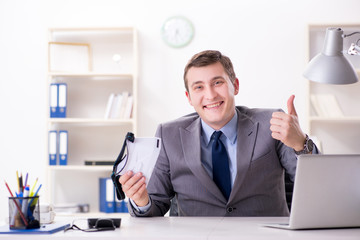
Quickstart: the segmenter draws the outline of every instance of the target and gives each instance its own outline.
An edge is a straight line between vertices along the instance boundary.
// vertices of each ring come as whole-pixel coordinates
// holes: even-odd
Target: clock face
[[[194,35],[194,28],[192,24],[189,20],[184,17],[180,16],[176,16],[170,18],[166,20],[162,28],[162,36],[165,43],[172,47],[178,48],[183,47],[189,44],[191,41]]]

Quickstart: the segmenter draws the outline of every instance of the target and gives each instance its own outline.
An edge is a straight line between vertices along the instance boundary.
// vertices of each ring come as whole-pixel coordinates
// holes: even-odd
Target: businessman
[[[288,109],[287,114],[279,109],[252,109],[241,106],[235,106],[235,96],[239,91],[239,82],[236,76],[230,59],[217,51],[204,51],[192,56],[185,68],[184,73],[185,93],[189,102],[194,108],[196,112],[167,123],[160,124],[155,135],[162,139],[162,148],[148,186],[145,185],[145,177],[140,173],[128,172],[119,179],[125,193],[130,198],[129,209],[131,216],[163,216],[170,208],[171,199],[175,197],[178,204],[178,212],[180,216],[285,216],[289,215],[285,194],[284,183],[284,169],[294,179],[297,159],[297,155],[317,153],[316,146],[300,128],[296,111],[294,105],[294,96],[290,96],[287,103]]]

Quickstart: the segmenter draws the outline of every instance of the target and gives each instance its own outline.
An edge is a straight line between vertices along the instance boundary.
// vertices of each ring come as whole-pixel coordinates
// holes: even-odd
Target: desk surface
[[[304,230],[296,231],[276,229],[264,227],[261,224],[270,223],[282,223],[287,222],[287,218],[279,217],[204,217],[166,217],[144,218],[135,218],[127,215],[122,217],[121,228],[114,231],[88,233],[84,232],[71,230],[63,233],[63,231],[49,235],[0,235],[0,239],[31,239],[78,239],[86,240],[97,239],[167,239],[180,239],[182,240],[195,239],[264,239],[269,240],[274,239],[278,240],[285,239],[337,239],[360,239],[360,228],[342,229],[312,230]],[[57,222],[66,222],[71,223],[73,219],[65,218],[56,218]]]

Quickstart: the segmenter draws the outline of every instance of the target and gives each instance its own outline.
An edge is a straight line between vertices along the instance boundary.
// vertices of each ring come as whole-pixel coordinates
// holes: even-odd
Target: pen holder
[[[33,197],[9,197],[9,225],[10,229],[29,229],[40,228],[40,221],[39,200],[39,196]]]

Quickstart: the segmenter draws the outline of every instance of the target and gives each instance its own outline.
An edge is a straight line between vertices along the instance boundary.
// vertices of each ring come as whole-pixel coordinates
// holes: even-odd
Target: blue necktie
[[[216,184],[219,188],[227,200],[228,200],[231,190],[230,174],[229,165],[229,158],[225,147],[223,143],[221,142],[220,137],[222,133],[221,131],[215,131],[213,134],[214,141],[212,147],[212,153],[213,175],[213,179]]]

